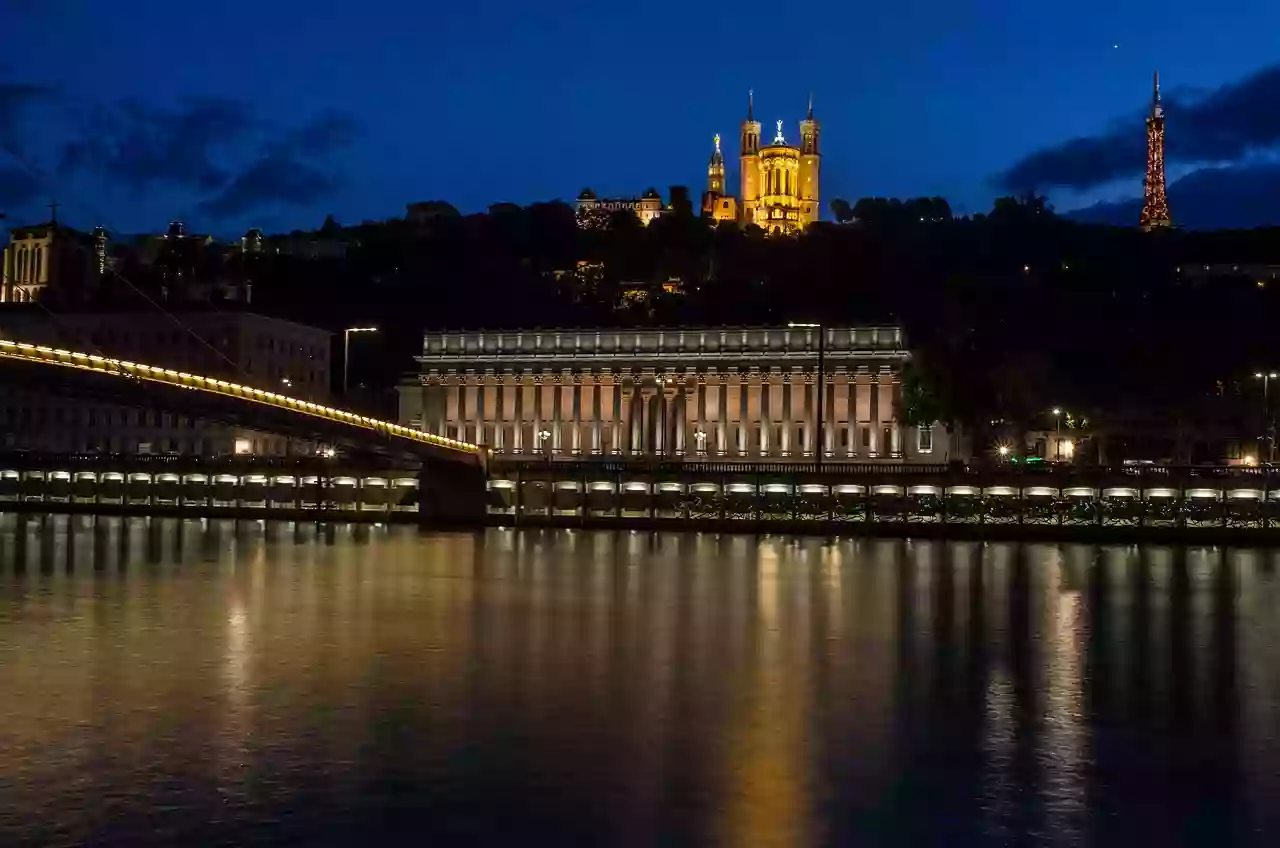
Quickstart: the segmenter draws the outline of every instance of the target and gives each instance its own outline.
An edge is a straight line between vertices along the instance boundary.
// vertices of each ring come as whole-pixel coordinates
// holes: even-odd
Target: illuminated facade
[[[45,224],[17,227],[11,231],[9,245],[3,250],[3,261],[0,273],[0,303],[32,303],[45,296],[46,292],[55,291],[65,299],[84,295],[106,270],[106,234],[100,227],[90,236],[54,221]]]
[[[1140,227],[1147,231],[1171,226],[1172,222],[1166,196],[1166,186],[1164,148],[1164,134],[1165,126],[1163,109],[1160,97],[1159,76],[1157,71],[1154,78],[1153,100],[1150,114],[1146,119],[1147,147],[1146,171],[1144,181],[1144,205],[1140,215]]]
[[[820,212],[820,126],[815,118],[811,97],[805,120],[800,123],[800,145],[791,145],[786,142],[781,119],[776,122],[776,133],[770,145],[761,146],[761,125],[754,117],[753,95],[749,94],[747,118],[741,124],[740,199],[742,222],[757,224],[771,234],[791,234],[799,232],[818,219]]]
[[[714,138],[714,150],[708,165],[707,188],[703,193],[701,207],[702,215],[720,222],[738,220],[738,210],[736,198],[726,194],[725,166],[721,146],[721,138],[718,133]]]
[[[400,385],[400,424],[488,446],[503,454],[560,458],[617,456],[691,458],[739,458],[755,461],[802,461],[816,457],[820,440],[825,457],[835,461],[945,462],[955,455],[942,426],[915,428],[902,424],[901,371],[910,358],[899,327],[739,328],[603,329],[433,333],[425,335],[418,377]],[[824,390],[817,392],[819,333],[824,331]]]
[[[641,223],[646,226],[663,213],[663,202],[660,194],[651,187],[640,198],[598,198],[591,189],[587,188],[580,193],[575,204],[577,218],[580,226],[587,227],[600,226],[607,222],[608,217],[618,211],[633,211]]]
[[[702,215],[718,222],[737,222],[757,225],[770,234],[788,235],[800,232],[820,218],[820,125],[814,115],[812,96],[805,119],[799,123],[799,144],[789,144],[785,137],[783,120],[777,120],[772,143],[761,144],[761,124],[754,119],[754,95],[749,92],[747,116],[741,125],[739,187],[737,196],[730,194],[720,135],[714,136],[714,149],[707,167],[707,179],[700,206]],[[645,226],[666,211],[659,194],[652,188],[639,198],[599,198],[589,189],[583,189],[575,203],[579,226],[602,227],[614,211],[631,210]],[[672,207],[680,206],[673,196]]]

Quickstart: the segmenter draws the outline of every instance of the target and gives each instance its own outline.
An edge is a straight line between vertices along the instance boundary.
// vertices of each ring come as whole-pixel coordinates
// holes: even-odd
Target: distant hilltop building
[[[708,165],[706,190],[702,194],[701,213],[715,220],[757,225],[772,234],[796,234],[820,218],[820,124],[815,118],[811,96],[805,119],[800,122],[798,144],[791,144],[786,141],[783,120],[776,121],[774,137],[769,144],[761,144],[761,123],[754,119],[754,94],[749,91],[747,115],[741,125],[740,190],[737,196],[728,193],[724,156],[719,135],[714,136],[714,149]],[[657,191],[651,189],[639,198],[599,198],[588,188],[577,197],[576,207],[579,221],[583,226],[599,226],[614,211],[631,209],[645,226],[668,210]]]
[[[4,247],[0,271],[0,303],[33,303],[42,299],[48,291],[55,291],[64,297],[82,298],[105,272],[107,239],[105,230],[97,228],[89,235],[58,222],[56,215],[58,203],[52,203],[53,216],[47,223],[17,227],[11,230],[8,245]]]
[[[664,205],[660,194],[654,189],[649,187],[640,198],[598,198],[590,188],[584,188],[576,200],[576,211],[580,223],[585,226],[600,224],[616,211],[632,211],[643,225],[647,225],[661,215],[664,210]]]

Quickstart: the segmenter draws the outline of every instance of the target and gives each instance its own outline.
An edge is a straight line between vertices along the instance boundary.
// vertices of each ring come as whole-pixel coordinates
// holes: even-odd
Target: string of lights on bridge
[[[214,378],[80,352],[0,339],[0,357],[86,370],[118,377],[129,376],[193,390],[199,390],[284,409],[389,435],[420,443],[471,454],[479,454],[482,449],[475,445],[373,418],[260,389]]]

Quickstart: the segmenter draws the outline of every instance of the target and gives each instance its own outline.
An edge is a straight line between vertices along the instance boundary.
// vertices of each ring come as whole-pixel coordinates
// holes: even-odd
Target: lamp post
[[[821,470],[824,454],[825,418],[824,412],[825,364],[824,358],[825,350],[825,327],[819,323],[793,323],[788,324],[789,328],[817,329],[818,333],[818,348],[816,406],[816,435],[815,470]]]
[[[1255,372],[1254,377],[1263,381],[1263,420],[1264,430],[1268,443],[1268,463],[1274,462],[1274,451],[1275,445],[1274,432],[1269,419],[1269,381],[1279,376],[1276,371],[1270,372]]]
[[[543,449],[543,446],[546,445],[546,461],[551,462],[551,446],[547,443],[552,435],[550,431],[543,429],[537,433],[537,447],[540,453]]]
[[[1061,461],[1061,432],[1060,428],[1062,409],[1056,406],[1052,411],[1055,418],[1055,461]]]
[[[701,430],[695,432],[694,436],[697,443],[697,452],[699,456],[705,456],[705,445],[707,434]]]
[[[349,366],[350,336],[354,333],[371,333],[379,331],[377,327],[370,326],[366,327],[349,327],[344,329],[343,375],[342,384],[342,394],[345,400],[348,390]]]

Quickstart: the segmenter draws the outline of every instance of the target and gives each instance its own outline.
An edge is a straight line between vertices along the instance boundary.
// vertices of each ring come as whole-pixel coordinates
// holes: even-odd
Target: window
[[[847,450],[850,446],[850,434],[848,429],[844,427],[840,427],[840,447]]]
[[[933,449],[933,432],[932,427],[922,427],[917,430],[917,451],[920,453],[930,453]]]
[[[865,449],[870,449],[870,428],[866,427],[861,429],[861,447]]]

